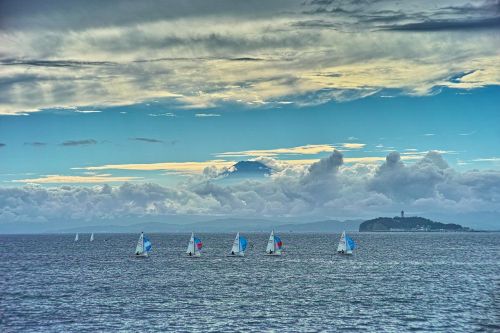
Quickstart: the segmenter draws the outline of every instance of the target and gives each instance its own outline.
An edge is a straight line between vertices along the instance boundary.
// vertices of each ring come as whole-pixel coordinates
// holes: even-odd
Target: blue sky
[[[352,101],[327,103],[316,106],[297,107],[291,103],[277,107],[243,107],[234,103],[208,109],[185,110],[164,102],[151,102],[122,107],[102,108],[91,113],[82,113],[77,109],[47,110],[27,116],[2,116],[0,124],[0,142],[6,145],[2,148],[2,180],[5,185],[17,181],[49,175],[85,175],[87,171],[78,168],[107,165],[162,163],[205,162],[213,160],[238,161],[259,156],[221,156],[220,153],[289,148],[310,145],[330,145],[344,151],[345,158],[378,157],[384,159],[388,152],[397,151],[411,157],[432,150],[440,151],[447,162],[456,169],[499,169],[500,163],[497,144],[500,140],[500,129],[495,124],[500,123],[498,108],[500,87],[488,87],[464,93],[453,89],[429,96],[414,97],[406,96],[383,97],[384,93]],[[114,176],[142,177],[135,181],[154,181],[164,185],[176,182],[185,172],[176,170],[128,171],[110,169],[105,172]],[[277,159],[294,160],[326,157],[330,150],[307,154],[276,154]],[[354,148],[345,148],[346,144],[360,144]]]
[[[392,214],[403,208],[414,214],[466,220],[473,216],[500,217],[500,125],[500,67],[499,38],[500,4],[497,0],[396,2],[391,0],[367,1],[203,1],[170,2],[117,0],[108,2],[75,0],[45,3],[4,1],[0,4],[0,204],[0,223],[21,223],[61,221],[84,223],[100,220],[170,216],[228,216],[307,220],[329,218],[359,218]],[[271,175],[256,178],[232,166],[239,161],[254,161],[273,169]],[[229,184],[222,179],[228,172],[242,176]]]

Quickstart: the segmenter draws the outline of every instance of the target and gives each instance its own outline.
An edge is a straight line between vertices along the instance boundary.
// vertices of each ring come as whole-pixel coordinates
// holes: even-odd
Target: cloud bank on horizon
[[[416,2],[311,0],[281,1],[143,1],[121,0],[104,2],[93,1],[1,1],[0,9],[0,114],[23,114],[27,112],[59,107],[126,105],[150,100],[165,99],[182,108],[205,108],[227,103],[239,103],[252,106],[284,104],[311,105],[334,100],[342,101],[361,98],[387,89],[409,95],[425,95],[434,93],[442,87],[467,89],[500,84],[500,34],[500,1],[420,1]],[[218,114],[205,112],[198,117],[213,116]]]
[[[459,172],[449,166],[438,152],[429,152],[414,163],[405,165],[398,152],[390,153],[383,164],[344,164],[342,152],[334,150],[330,155],[310,165],[293,165],[265,156],[265,163],[274,170],[272,175],[262,180],[247,179],[241,182],[225,185],[218,183],[208,168],[202,176],[192,176],[178,186],[168,187],[150,183],[126,183],[117,186],[101,185],[90,187],[69,185],[56,187],[43,187],[35,185],[27,185],[23,187],[0,187],[0,222],[49,222],[53,220],[63,220],[67,223],[77,220],[92,220],[175,215],[213,215],[222,216],[324,218],[372,216],[378,214],[393,214],[401,209],[428,214],[446,211],[461,214],[500,211],[500,172],[491,170]]]

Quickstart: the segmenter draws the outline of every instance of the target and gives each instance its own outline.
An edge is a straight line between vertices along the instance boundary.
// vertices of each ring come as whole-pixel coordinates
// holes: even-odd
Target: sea
[[[191,234],[147,234],[153,245],[153,251],[147,259],[133,256],[139,234],[95,234],[94,242],[89,241],[90,234],[81,234],[78,242],[74,241],[74,234],[34,235],[0,235],[0,332],[338,332],[500,332],[500,233],[349,233],[358,246],[353,256],[336,255],[339,234],[310,234],[280,233],[286,251],[282,257],[264,256],[268,233],[241,233],[250,241],[245,258],[228,256],[235,234],[197,234],[203,243],[203,255],[199,258],[187,258],[185,252]]]

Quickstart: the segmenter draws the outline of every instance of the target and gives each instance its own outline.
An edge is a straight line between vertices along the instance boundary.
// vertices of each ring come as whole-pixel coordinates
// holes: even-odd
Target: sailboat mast
[[[145,234],[141,233],[141,253],[144,253],[145,252],[144,239],[144,235]]]
[[[241,253],[241,244],[240,240],[239,231],[237,235],[238,247],[238,254]]]

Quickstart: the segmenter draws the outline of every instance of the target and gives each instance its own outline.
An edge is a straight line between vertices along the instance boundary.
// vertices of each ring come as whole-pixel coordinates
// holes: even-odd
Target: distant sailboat
[[[282,254],[282,250],[283,244],[280,238],[274,234],[274,230],[273,230],[270,235],[267,246],[266,251],[266,255],[275,256],[279,256]]]
[[[77,242],[79,239],[79,235],[80,234],[76,233],[74,241]]]
[[[344,230],[341,236],[337,250],[338,254],[352,254],[353,250],[357,247],[355,243],[350,237],[346,235],[345,231]]]
[[[152,245],[149,239],[145,237],[143,232],[142,231],[136,247],[135,254],[136,256],[145,257],[147,257],[149,252],[151,252],[152,248]]]
[[[233,243],[233,245],[230,253],[229,256],[244,256],[247,245],[247,241],[245,237],[240,236],[239,232],[238,232]]]
[[[201,255],[202,244],[201,240],[195,237],[193,232],[192,234],[186,252],[189,257],[200,257]]]
[[[94,240],[94,234],[92,233],[90,237],[90,242],[93,242]]]

